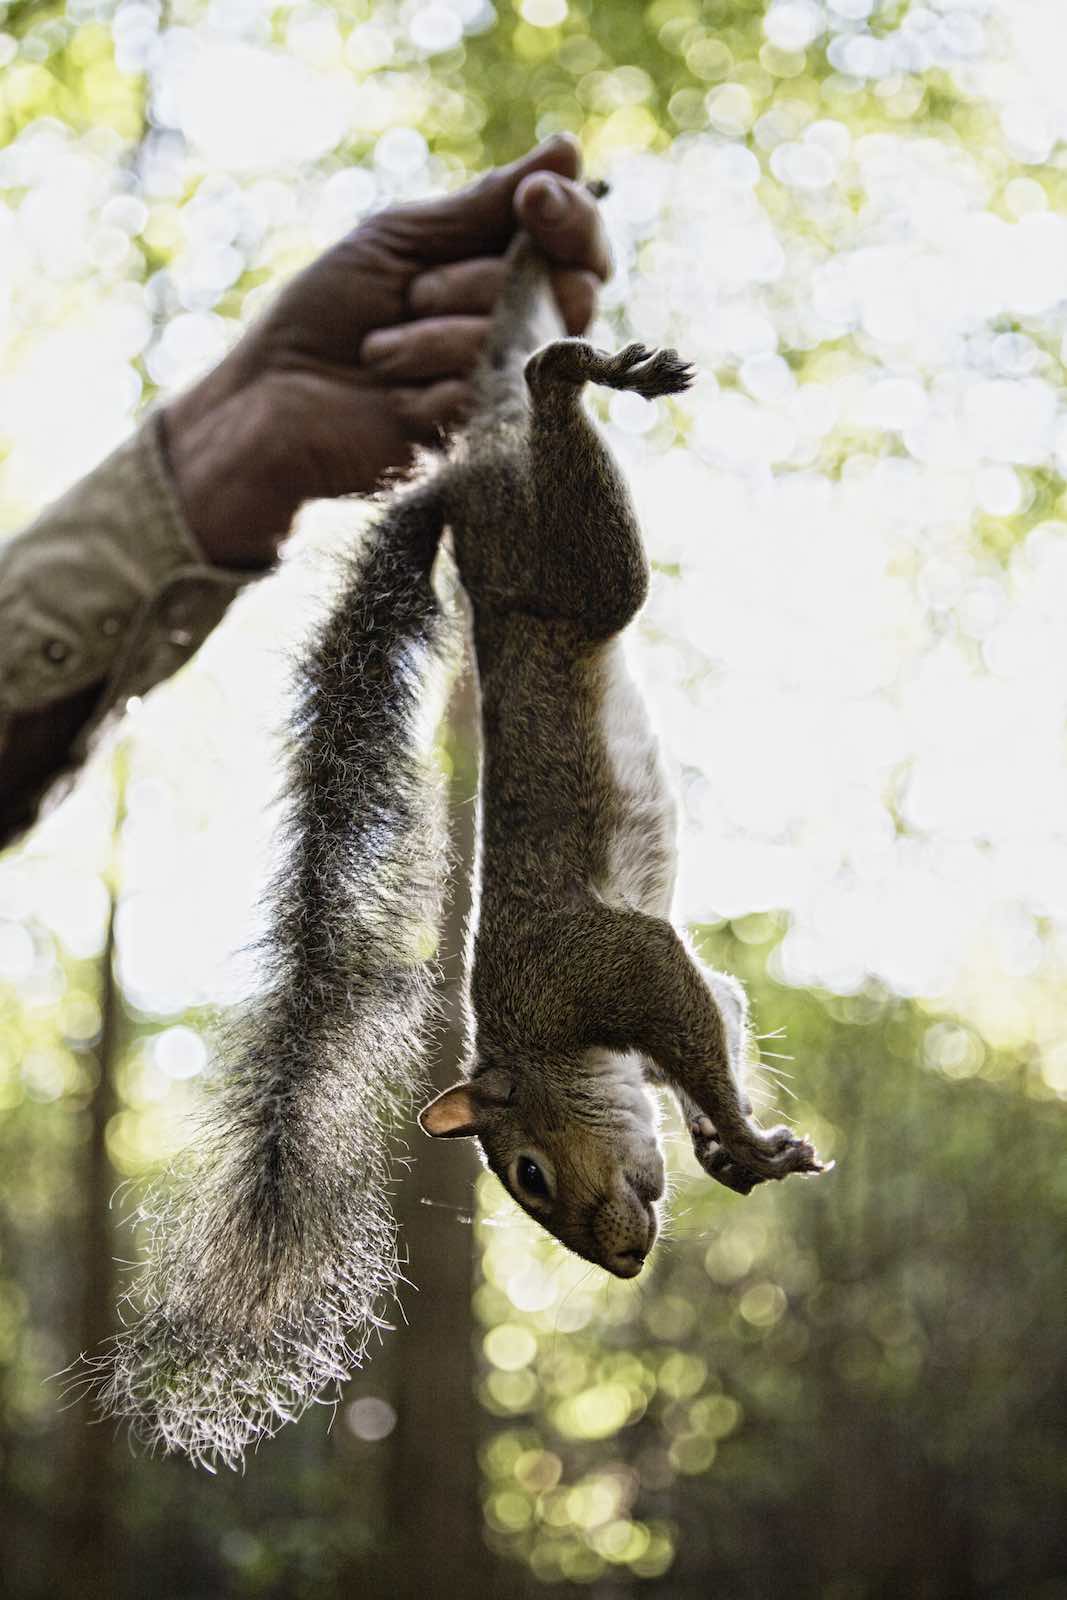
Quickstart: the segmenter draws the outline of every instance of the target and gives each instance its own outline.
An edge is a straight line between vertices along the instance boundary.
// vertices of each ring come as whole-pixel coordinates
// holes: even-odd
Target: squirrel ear
[[[434,1137],[462,1137],[476,1135],[484,1121],[487,1108],[508,1105],[514,1093],[514,1081],[510,1072],[500,1067],[490,1067],[468,1080],[463,1080],[442,1093],[422,1110],[418,1119],[424,1131]]]
[[[478,1097],[471,1084],[465,1081],[453,1086],[438,1096],[420,1112],[418,1120],[424,1131],[433,1137],[459,1137],[475,1135],[481,1120],[481,1108]]]

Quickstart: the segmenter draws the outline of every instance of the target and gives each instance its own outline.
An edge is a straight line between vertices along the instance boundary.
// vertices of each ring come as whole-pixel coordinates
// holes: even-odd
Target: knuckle
[[[439,269],[431,269],[416,276],[410,286],[408,296],[409,308],[417,315],[425,315],[437,313],[447,301],[447,286],[444,273]]]
[[[383,392],[382,400],[398,429],[407,434],[418,425],[421,395],[419,390],[397,385],[390,387]]]

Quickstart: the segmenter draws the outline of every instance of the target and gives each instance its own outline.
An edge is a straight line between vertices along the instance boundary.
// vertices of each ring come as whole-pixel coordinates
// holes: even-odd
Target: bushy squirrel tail
[[[228,1027],[196,1153],[139,1215],[149,1234],[149,1256],[128,1298],[127,1325],[94,1365],[96,1396],[103,1413],[128,1420],[134,1440],[165,1451],[183,1451],[200,1464],[238,1466],[245,1450],[331,1391],[359,1365],[399,1279],[396,1230],[388,1202],[392,1121],[419,1085],[433,1008],[433,965],[442,894],[443,814],[431,753],[433,682],[448,652],[450,632],[429,576],[442,524],[433,482],[392,499],[349,564],[341,597],[302,656],[292,734],[283,858],[269,892],[263,992]]]

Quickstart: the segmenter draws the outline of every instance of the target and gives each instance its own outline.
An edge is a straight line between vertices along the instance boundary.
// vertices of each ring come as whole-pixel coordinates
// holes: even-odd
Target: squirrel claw
[[[629,389],[649,399],[682,391],[690,386],[695,376],[694,367],[683,361],[673,349],[648,350],[644,345],[635,344],[627,347],[615,359],[618,370],[616,375],[606,380],[614,387]]]

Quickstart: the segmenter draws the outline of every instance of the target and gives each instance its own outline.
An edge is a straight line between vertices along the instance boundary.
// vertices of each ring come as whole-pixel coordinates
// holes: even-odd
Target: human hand
[[[576,182],[581,160],[576,142],[561,135],[454,195],[378,211],[298,275],[215,369],[163,410],[168,454],[188,521],[209,558],[222,565],[255,567],[271,561],[297,507],[306,499],[372,491],[393,471],[409,465],[416,446],[439,443],[464,415],[471,399],[470,380],[505,273],[502,255],[517,226],[528,228],[555,266],[552,283],[569,334],[582,333],[592,317],[598,283],[611,271],[608,249],[594,200]]]

